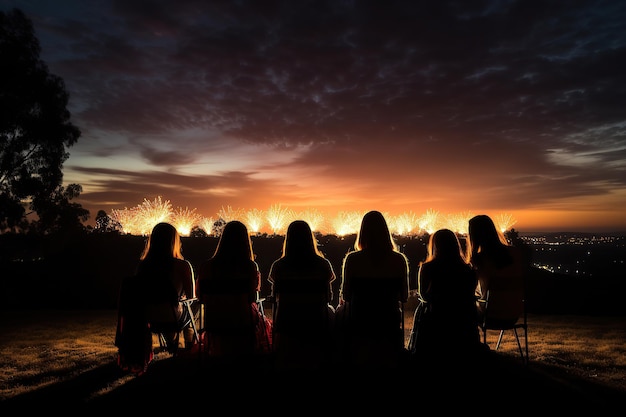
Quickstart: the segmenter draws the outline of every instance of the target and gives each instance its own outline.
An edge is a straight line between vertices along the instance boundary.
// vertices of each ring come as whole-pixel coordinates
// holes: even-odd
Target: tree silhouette
[[[76,203],[70,203],[71,200],[79,195],[82,190],[82,186],[75,184],[71,184],[66,188],[59,186],[47,199],[39,199],[32,204],[39,215],[39,219],[34,224],[37,231],[44,233],[49,233],[61,231],[78,231],[83,229],[82,222],[89,218],[89,212]]]
[[[193,226],[190,232],[190,237],[206,237],[210,236],[208,234],[205,230],[198,226]]]
[[[64,81],[59,77],[49,73],[47,65],[40,59],[40,44],[34,33],[32,22],[18,8],[8,12],[0,12],[0,232],[25,227],[27,216],[33,211],[39,219],[36,228],[44,232],[70,224],[75,226],[89,218],[89,212],[69,200],[78,196],[82,190],[80,185],[72,184],[65,188],[61,187],[63,178],[62,168],[69,155],[66,149],[76,143],[81,134],[80,130],[71,123],[67,105],[69,96],[65,89]]]
[[[99,233],[115,233],[119,234],[123,231],[122,226],[118,221],[113,219],[103,210],[99,210],[96,215],[95,220],[95,225],[94,232]]]

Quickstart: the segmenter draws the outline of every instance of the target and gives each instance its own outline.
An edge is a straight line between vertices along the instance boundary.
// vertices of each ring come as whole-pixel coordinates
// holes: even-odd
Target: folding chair
[[[496,351],[500,347],[505,331],[512,330],[515,338],[520,355],[524,363],[527,364],[529,360],[528,341],[528,331],[525,292],[523,285],[500,287],[492,285],[488,291],[484,299],[478,299],[478,305],[481,316],[479,324],[483,337],[483,343],[487,345],[487,331],[492,330],[500,331],[498,337],[495,348]],[[521,338],[518,330],[523,330],[524,348],[522,348]]]
[[[350,281],[351,295],[346,301],[347,314],[342,318],[348,321],[343,324],[347,344],[344,356],[353,366],[371,368],[396,368],[400,366],[405,350],[404,331],[404,304],[401,297],[402,291],[402,280],[386,277],[367,278],[361,277],[355,277]]]
[[[199,335],[192,306],[199,300],[196,298],[180,299],[178,304],[174,304],[166,302],[148,302],[145,307],[145,315],[151,333],[157,336],[159,344],[159,351],[165,351],[166,350],[175,355],[177,353],[180,339],[180,335],[186,328],[191,327],[193,331],[193,338],[196,343],[200,342]],[[174,335],[169,344],[167,335]]]
[[[258,359],[257,334],[257,313],[251,307],[248,281],[233,279],[231,280],[209,280],[203,284],[204,293],[199,296],[201,305],[200,312],[200,331],[201,335],[200,356],[202,364],[216,367],[247,366]],[[264,315],[263,306],[263,299],[259,298],[257,293],[256,303],[259,312]]]
[[[177,295],[175,288],[170,285],[155,285],[135,275],[124,277],[120,289],[118,303],[118,323],[116,333],[116,344],[124,344],[124,351],[130,350],[135,367],[140,369],[139,360],[140,354],[144,356],[144,370],[152,360],[155,350],[152,336],[156,335],[159,345],[158,351],[166,350],[176,355],[178,348],[180,333],[189,327],[192,327],[194,340],[199,343],[199,335],[192,306],[198,301],[195,297],[176,301]],[[146,339],[145,344],[140,341]]]
[[[274,284],[273,297],[267,297],[266,301],[270,302],[272,306],[273,336],[273,355],[274,367],[279,370],[300,369],[319,370],[330,364],[332,344],[331,333],[331,314],[329,310],[329,282],[322,279],[299,276],[280,280]]]

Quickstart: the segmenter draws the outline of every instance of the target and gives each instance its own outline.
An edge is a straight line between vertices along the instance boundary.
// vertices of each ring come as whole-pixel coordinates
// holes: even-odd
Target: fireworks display
[[[310,208],[304,211],[297,212],[279,204],[272,205],[267,210],[253,209],[249,210],[222,206],[215,218],[201,216],[195,209],[173,207],[169,200],[163,200],[160,196],[151,201],[144,198],[143,203],[132,209],[114,210],[108,215],[112,220],[120,224],[123,233],[134,235],[147,235],[157,223],[165,221],[173,224],[182,236],[189,236],[194,228],[201,229],[208,235],[218,235],[226,221],[238,220],[244,223],[252,234],[259,234],[265,230],[274,235],[284,234],[290,222],[297,219],[306,220],[313,231],[317,233],[344,236],[357,233],[362,219],[365,213],[361,211],[341,211],[331,218],[327,218],[316,209]],[[410,211],[396,215],[383,213],[393,234],[400,236],[417,236],[423,234],[431,234],[438,229],[447,228],[459,234],[466,234],[468,221],[474,214],[470,212],[443,214],[432,209],[420,215]],[[516,222],[511,214],[501,213],[493,217],[494,222],[501,232],[509,231]]]

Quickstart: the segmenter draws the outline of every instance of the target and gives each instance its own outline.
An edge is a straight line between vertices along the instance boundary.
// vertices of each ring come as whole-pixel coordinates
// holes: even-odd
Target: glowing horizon
[[[121,225],[123,233],[134,235],[148,235],[154,225],[160,222],[171,222],[182,236],[189,236],[194,226],[202,229],[209,235],[214,235],[213,224],[220,219],[224,221],[238,220],[246,224],[251,234],[268,234],[279,235],[284,234],[290,222],[299,219],[307,221],[314,232],[342,236],[357,233],[365,211],[340,211],[329,217],[313,207],[302,211],[296,211],[280,204],[274,204],[266,210],[234,208],[230,206],[223,207],[216,213],[216,217],[205,217],[197,213],[196,208],[192,209],[179,207],[174,208],[169,200],[163,200],[160,196],[152,200],[144,199],[143,203],[132,208],[115,209],[106,215]],[[438,229],[447,228],[461,235],[466,234],[469,219],[475,215],[471,212],[443,213],[430,209],[420,215],[410,211],[397,214],[383,212],[389,227],[394,235],[415,236],[426,233],[431,234]],[[501,232],[509,231],[517,222],[511,213],[499,213],[491,218]]]

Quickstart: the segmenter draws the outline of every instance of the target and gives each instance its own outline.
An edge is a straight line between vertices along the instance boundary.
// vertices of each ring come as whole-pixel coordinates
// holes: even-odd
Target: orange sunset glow
[[[214,234],[214,223],[219,220],[226,222],[236,220],[244,222],[251,233],[284,234],[290,222],[296,219],[306,220],[314,232],[342,236],[358,232],[364,212],[358,211],[341,211],[331,218],[316,209],[308,209],[299,212],[277,204],[270,206],[266,211],[257,209],[235,209],[229,206],[223,208],[213,217],[204,217],[197,213],[196,209],[173,207],[170,201],[158,197],[152,201],[145,199],[143,203],[135,207],[112,211],[108,217],[120,224],[123,233],[137,235],[148,235],[158,222],[171,222],[182,236],[189,236],[194,227],[200,228],[209,235]],[[439,228],[448,228],[460,234],[466,234],[468,221],[475,214],[470,212],[446,214],[430,210],[421,214],[407,212],[395,215],[383,212],[391,230],[395,235],[412,236],[426,233],[431,234]],[[512,214],[501,213],[492,217],[496,225],[502,232],[510,230],[517,223]]]
[[[516,2],[394,2],[378,6],[369,2],[275,2],[253,6],[244,2],[196,3],[180,2],[167,7],[138,7],[132,2],[31,2],[7,1],[2,7],[20,7],[31,20],[41,47],[41,57],[51,72],[64,80],[69,96],[68,111],[82,134],[64,165],[64,184],[81,184],[82,192],[76,201],[91,212],[90,226],[99,211],[118,215],[159,198],[169,201],[178,219],[192,217],[186,225],[220,219],[228,207],[249,218],[251,229],[272,233],[281,226],[271,225],[267,212],[279,206],[319,224],[320,231],[350,230],[353,214],[377,209],[392,218],[412,217],[422,219],[431,211],[455,224],[469,213],[510,216],[518,232],[626,232],[626,114],[623,103],[626,86],[622,54],[626,40],[623,6],[617,2],[557,4],[530,12]]]

